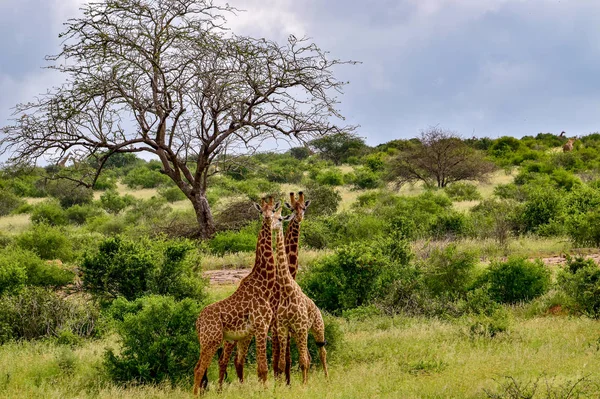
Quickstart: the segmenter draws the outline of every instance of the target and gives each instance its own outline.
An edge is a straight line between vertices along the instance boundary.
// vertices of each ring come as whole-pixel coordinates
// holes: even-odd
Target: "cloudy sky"
[[[565,130],[571,136],[600,130],[600,2],[593,0],[377,0],[369,2],[346,0],[229,0],[230,4],[247,11],[231,19],[229,25],[235,32],[282,41],[290,34],[309,36],[333,57],[362,61],[361,65],[340,67],[336,76],[351,82],[341,99],[341,108],[349,123],[361,125],[359,132],[371,144],[417,135],[420,129],[435,125],[454,130],[465,136],[516,136]],[[60,77],[45,69],[44,55],[58,53],[61,23],[75,15],[82,0],[0,0],[0,126],[8,124],[12,106],[29,99],[60,82]]]

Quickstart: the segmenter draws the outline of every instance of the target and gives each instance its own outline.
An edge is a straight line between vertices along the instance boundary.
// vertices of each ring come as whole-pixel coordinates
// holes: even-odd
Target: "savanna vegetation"
[[[303,191],[311,203],[301,227],[298,283],[324,313],[330,376],[326,381],[315,363],[306,388],[294,372],[291,388],[272,380],[261,386],[255,376],[255,349],[249,349],[246,384],[238,384],[231,368],[223,392],[209,391],[207,397],[382,398],[552,398],[597,397],[600,393],[600,323],[600,270],[596,262],[600,240],[600,133],[588,134],[575,141],[572,151],[562,151],[567,138],[544,132],[535,136],[463,139],[459,133],[432,126],[415,137],[371,146],[351,128],[330,123],[338,114],[336,95],[346,83],[335,79],[333,70],[349,62],[332,59],[313,42],[293,37],[285,44],[237,36],[221,28],[236,9],[200,0],[155,1],[107,0],[84,6],[81,17],[66,22],[63,48],[50,60],[67,81],[30,103],[17,105],[15,123],[0,130],[0,152],[11,158],[0,170],[0,396],[19,398],[190,398],[193,373],[199,350],[194,324],[202,308],[234,292],[236,284],[210,284],[206,271],[252,268],[260,220],[252,202],[269,195],[283,200],[288,192]],[[270,152],[259,144],[271,137],[295,144]],[[315,341],[309,342],[312,361],[318,361]],[[208,380],[215,382],[218,367],[213,361]],[[124,115],[132,116],[133,127],[124,125]],[[298,355],[293,348],[294,371]]]
[[[260,220],[251,203],[263,196],[303,190],[312,202],[302,223],[299,283],[325,314],[331,377],[325,380],[315,362],[307,389],[300,386],[299,373],[295,373],[291,390],[270,380],[266,387],[259,386],[254,370],[255,352],[249,351],[248,383],[239,386],[231,368],[223,393],[209,390],[208,397],[261,397],[266,390],[280,397],[375,397],[471,397],[475,398],[560,397],[594,397],[599,391],[600,374],[592,365],[598,358],[600,305],[600,270],[594,256],[600,239],[595,225],[600,201],[600,135],[582,136],[573,152],[562,152],[562,140],[548,133],[532,137],[466,140],[452,134],[439,136],[483,167],[487,173],[452,180],[440,188],[435,176],[411,183],[399,180],[397,166],[419,152],[420,139],[396,140],[371,148],[360,137],[343,135],[335,140],[350,140],[346,158],[337,161],[338,146],[313,145],[246,156],[237,169],[211,176],[206,196],[215,212],[216,233],[209,239],[198,239],[193,206],[161,172],[161,164],[128,155],[116,155],[101,176],[102,189],[87,189],[68,180],[53,179],[56,166],[4,167],[1,172],[0,299],[0,365],[4,377],[0,390],[5,397],[188,397],[199,349],[193,325],[201,308],[232,293],[236,285],[210,285],[204,270],[251,268]],[[61,173],[76,173],[77,166],[68,162]],[[208,380],[215,381],[218,371],[213,361]],[[316,345],[311,341],[312,360],[317,362]]]

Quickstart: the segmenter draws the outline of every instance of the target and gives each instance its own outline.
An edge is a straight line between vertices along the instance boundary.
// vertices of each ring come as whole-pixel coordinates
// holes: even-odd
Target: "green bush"
[[[67,215],[61,206],[57,203],[53,201],[45,201],[36,205],[35,205],[31,213],[30,219],[32,223],[37,224],[42,223],[54,226],[62,226],[68,224],[68,220]]]
[[[424,281],[426,288],[436,296],[442,296],[452,298],[457,298],[465,295],[468,289],[474,281],[474,273],[478,260],[477,255],[473,252],[459,250],[454,243],[443,248],[434,248],[427,259],[423,263],[422,268],[424,272]]]
[[[8,190],[4,189],[0,189],[0,216],[4,216],[9,214],[16,209],[25,203],[25,201],[21,199],[14,194]]]
[[[521,205],[515,201],[511,200],[504,200],[488,199],[483,201],[471,209],[470,214],[470,219],[473,236],[480,238],[493,238],[501,245],[505,245],[512,234],[521,230],[519,217],[521,213]]]
[[[472,338],[493,338],[508,331],[511,323],[510,315],[506,309],[499,307],[491,315],[481,314],[472,318],[469,327],[469,333]]]
[[[42,224],[33,226],[28,230],[17,236],[15,241],[18,246],[24,249],[29,250],[35,253],[41,258],[47,260],[59,259],[62,261],[68,261],[72,260],[73,256],[72,246],[69,238],[63,229]]]
[[[27,274],[25,268],[8,257],[2,256],[0,259],[0,294],[18,292],[25,284],[27,280]]]
[[[470,229],[470,221],[465,214],[453,211],[446,212],[439,215],[432,224],[430,228],[431,236],[437,239],[446,238],[452,238],[465,236]]]
[[[302,272],[299,278],[299,282],[306,294],[313,299],[319,308],[338,314],[345,310],[352,309],[369,303],[369,301],[383,293],[382,278],[390,273],[393,266],[388,258],[382,252],[378,245],[361,243],[355,243],[338,249],[335,254],[318,260],[307,269]]]
[[[331,215],[336,213],[342,199],[341,195],[334,189],[330,187],[311,182],[306,185],[304,192],[307,199],[311,201],[310,207],[308,209],[306,214],[312,217]]]
[[[567,235],[575,245],[586,246],[600,247],[600,209],[596,209],[583,214],[573,214],[567,217],[565,226]]]
[[[176,383],[183,380],[188,381],[198,360],[199,346],[194,326],[202,307],[198,302],[188,299],[178,302],[169,297],[153,296],[141,298],[131,303],[121,298],[113,303],[111,310],[118,321],[117,328],[121,343],[121,350],[117,356],[111,349],[106,352],[104,364],[111,378],[117,382],[159,383],[166,380]]]
[[[133,300],[147,294],[168,294],[180,299],[186,297],[201,299],[204,294],[202,280],[194,276],[194,265],[186,260],[186,254],[193,248],[188,242],[139,240],[133,241],[118,236],[108,238],[101,243],[97,252],[85,255],[80,267],[84,289],[101,299],[107,301],[122,297],[128,300]]]
[[[494,261],[480,278],[478,285],[482,285],[487,286],[488,291],[492,299],[500,303],[507,303],[511,304],[534,299],[547,292],[550,286],[551,279],[549,271],[543,263],[539,260],[532,262],[522,258],[516,258],[512,257],[505,262]]]
[[[59,200],[62,207],[65,208],[75,205],[90,204],[93,200],[93,190],[78,183],[70,180],[58,179],[60,180],[51,180],[46,183],[46,190],[49,195]]]
[[[258,232],[257,234],[256,224],[251,224],[237,231],[224,231],[216,233],[214,237],[208,242],[209,247],[212,253],[216,255],[224,255],[225,253],[246,252],[251,252],[256,249]]]
[[[386,154],[382,152],[370,154],[363,158],[363,162],[366,167],[373,172],[384,172],[386,164],[385,162]]]
[[[344,179],[342,173],[337,169],[328,169],[318,173],[315,179],[318,184],[329,186],[340,186],[344,184]]]
[[[568,258],[567,267],[559,272],[557,279],[558,284],[561,288],[571,300],[575,311],[595,319],[600,318],[600,269],[596,263],[591,259],[576,258],[574,259]]]
[[[103,212],[96,207],[92,205],[75,205],[65,210],[65,214],[69,222],[74,224],[81,225],[85,224],[88,220],[96,216],[98,216]]]
[[[465,183],[461,182],[457,182],[446,186],[444,190],[448,196],[450,198],[454,201],[473,201],[482,199],[481,195],[474,184]]]
[[[109,213],[114,214],[118,214],[126,208],[134,203],[135,203],[135,198],[130,195],[125,195],[121,196],[116,190],[107,190],[100,198],[100,203],[102,208]]]
[[[4,270],[10,268],[21,269],[25,271],[25,284],[30,285],[56,288],[64,286],[72,282],[74,278],[74,272],[63,267],[59,263],[47,262],[41,259],[34,253],[30,251],[17,248],[7,248],[0,251],[0,268]]]
[[[133,168],[122,180],[129,188],[155,188],[167,184],[171,182],[170,178],[166,175],[161,173],[151,165],[147,164]],[[158,168],[160,170],[160,164]]]
[[[325,222],[320,218],[308,218],[302,222],[302,227],[300,233],[300,246],[304,247],[305,246],[315,249],[323,249],[329,247],[332,240],[330,235],[331,233]]]
[[[38,287],[26,287],[16,295],[5,295],[0,298],[0,343],[12,339],[25,339],[29,340],[38,338],[63,336],[67,333],[81,337],[90,337],[96,333],[99,310],[93,303],[82,300],[60,298],[57,293],[47,289]]]
[[[552,220],[561,216],[564,209],[564,205],[562,195],[555,190],[547,189],[534,190],[529,196],[528,200],[524,204],[522,211],[521,218],[524,227],[527,232],[536,232],[542,226],[551,222]]]
[[[355,188],[360,189],[374,189],[379,188],[382,184],[381,176],[379,172],[374,172],[370,169],[362,167],[364,168],[356,168],[352,176],[351,181]]]
[[[171,203],[179,201],[186,200],[187,198],[186,196],[180,188],[175,186],[176,187],[163,187],[159,188],[158,193],[161,196],[168,202]]]
[[[288,151],[290,155],[294,158],[298,160],[303,160],[308,158],[311,154],[311,152],[309,148],[305,147],[293,147]]]

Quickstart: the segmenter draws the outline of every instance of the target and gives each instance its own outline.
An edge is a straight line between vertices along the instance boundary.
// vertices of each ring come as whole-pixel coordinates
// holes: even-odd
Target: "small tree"
[[[346,161],[349,157],[361,155],[361,154],[367,147],[363,139],[351,133],[342,132],[335,134],[313,140],[308,144],[320,154],[322,158],[332,161],[335,165],[339,165]]]
[[[409,147],[391,161],[388,178],[396,182],[398,186],[408,183],[419,181],[442,188],[452,182],[468,180],[484,180],[494,169],[494,165],[490,162],[486,161],[482,153],[470,147],[454,132],[436,127],[432,127],[421,132],[420,144]]]
[[[82,6],[82,16],[66,22],[62,50],[47,59],[57,63],[50,67],[64,74],[66,83],[37,98],[34,102],[17,105],[14,124],[3,128],[0,140],[0,154],[9,152],[13,163],[33,163],[44,157],[56,162],[69,152],[84,175],[79,181],[92,188],[112,154],[146,152],[158,157],[164,174],[169,177],[193,204],[202,239],[209,237],[216,231],[206,195],[208,177],[226,168],[233,155],[251,151],[267,138],[308,140],[345,131],[328,121],[332,117],[343,118],[336,109],[337,99],[330,94],[340,92],[346,83],[333,78],[334,66],[347,63],[331,58],[314,43],[293,36],[283,45],[264,39],[238,36],[224,30],[225,16],[237,11],[228,5],[219,6],[208,0],[98,0]],[[79,162],[93,157],[97,162]]]

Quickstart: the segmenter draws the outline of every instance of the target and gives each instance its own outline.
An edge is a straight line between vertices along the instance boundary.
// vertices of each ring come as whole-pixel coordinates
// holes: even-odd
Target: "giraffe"
[[[306,210],[312,201],[305,201],[304,194],[301,190],[298,194],[298,199],[297,201],[293,192],[290,193],[290,201],[285,203],[285,206],[293,212],[292,217],[285,234],[285,246],[288,259],[288,263],[291,275],[295,280],[298,269],[298,253],[299,243],[300,225],[303,219]],[[290,341],[289,338],[285,350],[286,361],[285,368],[285,374],[287,383],[290,384],[291,378],[291,354]]]
[[[563,152],[568,152],[572,151],[574,147],[574,143],[575,139],[573,138],[572,138],[568,140],[568,142],[563,145]]]
[[[267,378],[267,366],[266,347],[267,335],[273,315],[269,301],[276,281],[275,262],[272,247],[272,220],[274,212],[280,207],[279,202],[275,205],[272,196],[267,203],[263,198],[260,205],[255,204],[256,208],[262,213],[263,221],[258,239],[254,266],[250,274],[243,279],[234,293],[229,297],[204,308],[197,319],[196,328],[201,348],[199,360],[194,371],[194,396],[206,388],[208,382],[206,373],[213,356],[223,341],[238,341],[238,351],[235,363],[237,371],[243,364],[252,337],[256,336],[256,345],[258,369],[258,377],[264,383]],[[222,384],[222,377],[218,383]]]
[[[299,240],[300,224],[303,219],[304,214],[311,201],[305,201],[303,191],[298,192],[298,202],[295,198],[295,193],[290,192],[290,202],[285,204],[287,208],[293,211],[292,218],[289,224],[286,232],[285,241],[286,253],[288,257],[288,263],[292,277],[294,280],[298,269],[298,244]],[[277,320],[274,316],[271,327],[272,349],[272,362],[275,378],[284,370],[279,367],[280,361],[280,356],[284,356],[281,351],[285,349],[285,373],[287,383],[289,384],[291,379],[291,354],[289,340],[285,348],[279,345],[277,333]],[[234,341],[230,342],[226,341],[223,348],[223,351],[219,359],[219,385],[222,385],[232,352],[236,345]],[[276,314],[280,298],[280,289],[279,280],[277,280],[270,300],[272,310],[274,315]],[[243,383],[243,363],[244,359],[240,360],[238,347],[238,353],[235,364],[236,372],[239,381]]]
[[[303,384],[308,383],[308,369],[310,365],[310,361],[307,344],[308,332],[312,331],[319,349],[319,354],[326,378],[328,374],[327,368],[323,318],[319,310],[311,299],[306,296],[292,276],[289,269],[288,258],[285,248],[282,221],[294,217],[281,218],[281,210],[277,210],[273,218],[273,228],[276,232],[277,260],[277,277],[281,290],[280,300],[277,310],[276,321],[278,340],[281,348],[286,348],[290,332],[294,335],[299,354],[300,365],[303,375]],[[284,370],[286,363],[286,358],[282,355],[279,359],[279,369]]]

